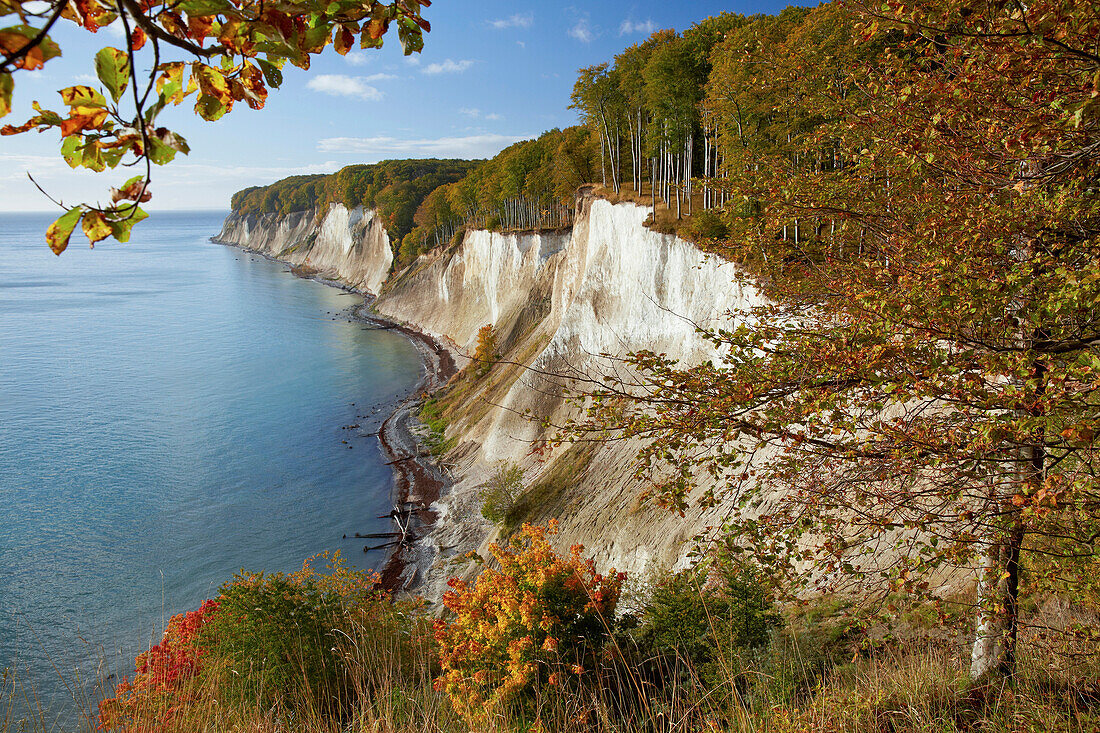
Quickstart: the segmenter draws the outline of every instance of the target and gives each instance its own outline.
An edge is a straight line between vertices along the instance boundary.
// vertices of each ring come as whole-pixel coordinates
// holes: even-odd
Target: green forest
[[[573,201],[580,185],[599,182],[609,195],[651,204],[662,211],[660,226],[702,236],[723,231],[719,216],[706,216],[684,228],[679,224],[701,210],[740,211],[744,203],[731,204],[729,177],[748,155],[784,152],[795,166],[821,165],[822,150],[809,158],[798,146],[830,117],[828,111],[802,101],[811,90],[822,91],[877,53],[882,41],[854,44],[854,20],[829,4],[816,9],[789,8],[777,16],[724,14],[703,20],[680,34],[664,29],[605,63],[579,70],[571,100],[583,123],[510,146],[489,161],[389,161],[367,166],[350,166],[333,175],[294,176],[269,186],[246,189],[233,196],[232,208],[239,213],[287,213],[335,203],[378,209],[385,220],[399,267],[423,252],[447,244],[461,228],[518,229],[557,228],[571,224]],[[811,58],[828,59],[828,67],[808,78],[798,66]],[[829,166],[843,167],[843,152],[830,149]]]

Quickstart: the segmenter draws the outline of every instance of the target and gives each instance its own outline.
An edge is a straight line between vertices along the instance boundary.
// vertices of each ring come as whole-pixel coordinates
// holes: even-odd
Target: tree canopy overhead
[[[40,69],[63,52],[49,34],[61,22],[72,23],[91,33],[117,22],[123,31],[123,47],[105,47],[96,54],[94,67],[99,86],[74,85],[60,89],[62,113],[34,102],[35,115],[20,125],[4,125],[2,135],[57,129],[61,137],[60,152],[68,165],[98,171],[125,165],[144,171],[111,189],[111,203],[105,206],[84,204],[69,208],[47,231],[47,242],[56,254],[64,250],[78,224],[92,244],[109,237],[127,242],[132,226],[147,216],[138,205],[150,199],[151,165],[164,165],[189,148],[183,136],[157,124],[158,113],[193,96],[195,113],[207,121],[218,120],[240,101],[257,110],[263,107],[270,88],[279,88],[285,63],[308,70],[311,58],[331,44],[342,56],[357,44],[362,48],[379,48],[388,29],[395,24],[406,55],[420,50],[429,24],[419,13],[431,0],[399,0],[389,3],[374,0],[125,0],[0,0],[0,18],[18,22],[0,30],[0,118],[10,113],[18,75]]]

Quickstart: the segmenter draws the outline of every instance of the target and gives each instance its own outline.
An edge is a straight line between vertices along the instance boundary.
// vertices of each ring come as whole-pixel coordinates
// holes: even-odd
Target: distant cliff
[[[310,209],[281,216],[272,213],[242,215],[235,212],[230,214],[214,241],[244,247],[295,265],[315,269],[321,274],[369,293],[377,294],[388,276],[393,260],[392,250],[386,230],[373,211],[357,208],[350,210],[339,204],[332,204],[326,210]]]
[[[423,255],[403,270],[384,277],[390,262],[385,235],[367,213],[349,212],[338,204],[327,211],[255,219],[230,215],[218,239],[256,249],[292,263],[309,265],[378,295],[373,307],[382,316],[408,324],[451,346],[459,357],[473,352],[478,330],[489,323],[497,329],[500,360],[485,378],[460,377],[437,398],[453,446],[445,456],[456,483],[436,506],[441,519],[429,540],[441,560],[477,548],[500,532],[478,512],[477,487],[501,461],[515,462],[524,469],[527,492],[514,521],[560,520],[560,544],[583,542],[600,565],[637,572],[686,564],[691,538],[709,525],[720,524],[724,508],[691,511],[683,518],[637,501],[642,487],[633,477],[632,459],[638,445],[625,443],[550,447],[545,422],[561,423],[577,411],[564,390],[567,374],[596,374],[610,365],[601,354],[620,355],[639,349],[657,350],[690,364],[715,356],[710,344],[697,334],[697,326],[719,326],[727,310],[750,304],[758,295],[735,283],[735,267],[674,236],[656,233],[643,225],[651,209],[587,196],[578,200],[574,226],[570,230],[505,234],[474,229],[452,246]],[[429,575],[425,594],[438,595],[445,577],[459,570],[452,565]]]

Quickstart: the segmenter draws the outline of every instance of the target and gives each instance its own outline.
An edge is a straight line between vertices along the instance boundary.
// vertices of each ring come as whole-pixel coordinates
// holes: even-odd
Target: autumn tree
[[[726,530],[794,581],[828,591],[850,588],[933,593],[941,583],[968,578],[978,582],[971,677],[1015,671],[1021,579],[1070,581],[1072,572],[1096,573],[1100,498],[1097,480],[1097,418],[1100,413],[1100,134],[1100,18],[1088,4],[1057,0],[973,5],[952,0],[916,4],[896,1],[880,6],[856,7],[864,38],[880,40],[882,51],[870,64],[855,64],[838,83],[824,83],[819,60],[802,51],[811,34],[791,33],[783,75],[756,74],[764,95],[790,100],[790,83],[805,75],[800,104],[818,117],[817,126],[741,155],[727,194],[746,205],[726,214],[731,236],[723,253],[748,267],[745,284],[761,292],[760,304],[735,313],[734,327],[709,334],[722,358],[689,368],[650,352],[630,356],[637,382],[612,382],[596,392],[590,420],[578,428],[587,435],[644,437],[639,473],[654,478],[658,497],[674,509],[729,500],[734,509]],[[710,476],[709,489],[695,492],[700,476]]]
[[[481,377],[488,374],[498,357],[496,352],[498,336],[496,329],[492,324],[486,324],[478,330],[475,351],[472,357],[471,365],[475,375]]]
[[[127,242],[133,225],[147,216],[139,205],[150,199],[151,166],[168,164],[178,153],[188,153],[187,141],[177,133],[156,124],[161,110],[194,97],[194,112],[207,121],[218,120],[239,102],[261,110],[270,89],[280,86],[285,63],[308,70],[311,58],[331,43],[342,56],[354,46],[378,48],[391,25],[396,25],[406,55],[421,50],[428,24],[419,13],[430,0],[338,0],[334,2],[275,0],[53,0],[44,3],[23,0],[0,2],[0,15],[19,22],[0,30],[0,118],[10,113],[17,76],[40,69],[63,51],[49,35],[58,23],[70,22],[92,33],[115,23],[123,32],[122,48],[105,47],[96,54],[94,69],[100,85],[74,85],[59,90],[64,111],[59,113],[34,102],[35,115],[21,125],[4,125],[2,135],[57,129],[61,137],[60,153],[69,165],[99,172],[125,165],[143,171],[111,190],[111,204],[71,206],[47,231],[47,242],[56,254],[64,250],[78,224],[92,244],[110,236]]]

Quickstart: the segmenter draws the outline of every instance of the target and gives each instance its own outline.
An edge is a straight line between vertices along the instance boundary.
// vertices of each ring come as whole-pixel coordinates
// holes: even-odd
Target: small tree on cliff
[[[96,54],[94,67],[100,86],[75,85],[58,90],[66,112],[59,113],[34,105],[36,114],[23,124],[0,129],[2,136],[58,128],[61,138],[61,154],[68,165],[98,172],[123,165],[143,171],[112,190],[111,203],[105,206],[83,204],[69,208],[47,231],[47,242],[57,255],[64,250],[78,223],[92,244],[109,237],[127,242],[132,226],[147,216],[138,205],[150,199],[151,166],[168,164],[178,152],[190,152],[184,137],[155,123],[161,111],[195,94],[195,112],[206,121],[217,121],[239,101],[261,110],[270,88],[280,87],[286,62],[307,70],[312,56],[323,51],[330,42],[342,56],[357,43],[363,48],[378,48],[391,24],[396,24],[406,54],[422,49],[422,32],[430,28],[419,12],[431,0],[401,0],[389,3],[372,0],[145,0],[51,0],[47,2],[18,0],[0,2],[0,15],[19,23],[0,29],[0,118],[10,114],[16,75],[36,71],[63,52],[49,34],[58,23],[70,22],[91,33],[116,22],[124,38],[123,48],[105,47]]]
[[[1020,573],[1030,555],[1030,579],[1096,570],[1100,499],[1097,478],[1097,421],[1100,414],[1100,169],[1100,17],[1088,3],[1058,2],[969,4],[946,0],[919,4],[894,2],[862,11],[869,35],[879,26],[911,34],[857,80],[864,94],[841,98],[822,85],[802,103],[821,105],[823,119],[841,119],[801,138],[802,154],[759,154],[731,175],[748,214],[732,220],[730,255],[755,266],[753,282],[770,302],[739,313],[740,327],[710,335],[725,357],[687,370],[652,352],[630,357],[640,380],[599,389],[586,430],[647,438],[639,472],[659,475],[657,495],[674,510],[731,496],[738,500],[727,530],[755,547],[757,556],[826,591],[878,580],[885,589],[924,592],[961,568],[979,581],[971,677],[1015,672]],[[792,74],[775,83],[811,82],[817,65],[804,48],[788,49]],[[717,479],[717,488],[698,496],[691,491],[701,471]]]
[[[497,358],[496,350],[497,346],[497,333],[492,324],[486,324],[478,330],[475,350],[472,360],[472,366],[475,376],[480,377],[485,376],[491,369]]]

